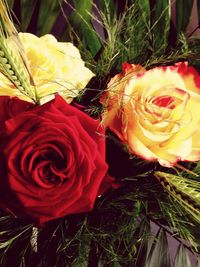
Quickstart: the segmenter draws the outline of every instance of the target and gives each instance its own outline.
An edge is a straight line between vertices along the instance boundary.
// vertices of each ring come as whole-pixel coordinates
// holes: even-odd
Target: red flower
[[[0,121],[1,127],[0,136],[1,140],[0,149],[0,206],[18,216],[28,217],[40,224],[70,214],[90,211],[93,207],[96,197],[104,192],[111,186],[112,179],[106,176],[107,169],[107,165],[105,161],[105,141],[103,136],[104,132],[100,126],[98,121],[91,118],[82,112],[66,103],[58,94],[55,99],[41,106],[34,106],[34,105],[16,98],[4,97],[0,97]]]

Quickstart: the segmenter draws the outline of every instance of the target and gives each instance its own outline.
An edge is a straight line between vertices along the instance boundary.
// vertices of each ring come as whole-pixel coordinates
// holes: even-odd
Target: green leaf
[[[180,244],[176,255],[175,260],[174,267],[192,267],[191,264],[190,259],[188,255],[185,250],[185,249],[182,244]]]
[[[63,1],[64,0],[53,0],[55,1],[49,0],[41,0],[41,1],[38,18],[37,27],[37,34],[40,35],[40,36],[51,32],[51,30],[60,12],[60,8]]]
[[[94,1],[90,0],[83,0],[85,1],[79,0],[75,0],[73,1],[74,5],[74,9],[72,14],[69,19],[72,27],[77,34],[83,42],[84,45],[89,48],[89,49],[94,57],[101,47],[101,43],[98,35],[91,22],[92,2]]]
[[[155,238],[151,247],[145,267],[169,267],[171,266],[170,261],[169,251],[168,246],[168,242],[167,237],[165,231],[163,231],[162,228],[159,232],[157,240]]]
[[[156,1],[154,8],[154,11],[152,17],[152,23],[153,43],[153,47],[154,51],[158,54],[162,54],[165,50],[168,44],[168,37],[170,25],[170,21],[171,17],[170,18],[171,1],[169,0],[164,0],[160,1]]]
[[[27,31],[25,30],[27,29],[33,14],[37,1],[33,0],[28,0],[30,1],[25,0],[21,0],[20,4],[21,6],[20,5],[21,11],[21,26],[23,31]]]
[[[180,0],[176,1],[176,27],[177,33],[178,35],[181,31],[185,31],[185,30],[189,22],[190,17],[193,5],[194,0]]]

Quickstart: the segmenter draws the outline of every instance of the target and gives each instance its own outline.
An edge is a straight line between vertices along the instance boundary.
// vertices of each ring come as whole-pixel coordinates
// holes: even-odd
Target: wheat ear
[[[10,14],[9,9],[5,0],[0,0],[0,72],[6,76],[14,85],[21,93],[27,96],[35,102],[39,102],[38,101],[37,93],[35,89],[33,78],[29,69],[28,62],[24,51],[23,46],[19,38],[17,30],[16,30],[12,21],[10,18]]]
[[[171,174],[162,172],[155,172],[154,175],[161,184],[163,187],[189,214],[191,214],[194,219],[199,223],[200,223],[200,182],[195,180]]]

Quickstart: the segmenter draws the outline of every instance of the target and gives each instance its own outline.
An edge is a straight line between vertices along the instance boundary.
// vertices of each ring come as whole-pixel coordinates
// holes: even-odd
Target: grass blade
[[[150,17],[150,1],[148,0],[137,0],[138,5],[140,6],[141,10],[143,10],[146,17],[148,20]],[[133,5],[135,2],[136,1],[132,0]]]
[[[40,36],[51,32],[51,30],[53,27],[56,20],[57,19],[60,12],[60,6],[61,6],[63,1],[61,0],[53,0],[55,1],[49,0],[41,0],[41,1],[38,18],[37,27],[37,32]]]
[[[146,220],[142,220],[137,230],[138,232],[138,237],[139,239],[142,235],[141,241],[139,245],[137,250],[137,254],[136,259],[135,266],[140,267],[144,267],[145,265],[146,260],[148,255],[148,239],[151,234],[150,222]]]
[[[14,4],[14,1],[16,0],[7,0],[7,3],[10,9],[12,9],[12,8]]]
[[[25,0],[21,0],[20,4],[21,16],[21,25],[22,31],[26,31],[30,22],[32,18],[33,13],[36,5],[37,1],[33,0],[29,0],[28,2]]]
[[[175,259],[174,267],[192,267],[191,264],[190,258],[189,257],[184,248],[182,244],[180,245],[179,246]]]
[[[194,0],[189,0],[191,1],[185,0],[179,0],[177,1],[176,2],[176,24],[177,36],[180,32],[184,32],[185,31],[187,26],[189,22],[190,17],[193,5]]]
[[[113,0],[101,0],[99,1],[100,9],[105,15],[107,13],[108,16],[112,18],[114,15],[116,11],[116,6]]]
[[[145,267],[161,267],[159,266],[165,267],[169,267],[171,266],[170,261],[169,251],[168,246],[168,242],[167,237],[165,231],[164,231],[161,229],[158,234],[158,236],[157,241],[155,238],[151,247]]]
[[[165,50],[168,44],[168,38],[170,26],[170,21],[171,17],[170,15],[171,5],[171,1],[169,0],[164,0],[160,1],[156,1],[152,14],[152,23],[153,43],[153,47],[155,52],[156,50],[156,54],[162,54]]]

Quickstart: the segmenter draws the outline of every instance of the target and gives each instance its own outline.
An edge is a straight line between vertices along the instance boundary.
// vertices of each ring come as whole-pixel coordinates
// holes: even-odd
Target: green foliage
[[[13,7],[15,0],[7,0],[8,5],[11,9]]]
[[[145,264],[145,267],[161,267],[159,266],[165,267],[169,267],[171,266],[170,261],[170,259],[168,247],[168,242],[166,233],[161,228],[159,232],[157,233],[157,237],[154,239],[149,252],[147,260]]]
[[[187,26],[189,22],[192,9],[194,1],[192,0],[189,1],[185,0],[178,0],[180,1],[176,1],[176,17],[177,19],[176,24],[176,28],[177,34],[178,34],[185,31]]]
[[[116,12],[116,6],[113,0],[100,0],[99,3],[100,9],[103,14],[109,18],[113,18],[115,16]]]
[[[161,1],[155,1],[155,5],[153,9],[152,26],[152,43],[153,49],[156,55],[159,55],[166,51],[166,47],[168,46],[168,39],[170,24],[170,17],[171,1],[169,0],[163,0]]]
[[[153,7],[150,0],[139,0],[125,1],[122,3],[111,0],[99,0],[96,5],[93,0],[81,1],[70,1],[66,0],[62,1],[47,1],[41,0],[38,11],[34,8],[39,1],[33,1],[21,0],[21,29],[25,31],[28,29],[33,31],[38,35],[57,31],[62,41],[70,40],[79,47],[83,57],[91,69],[97,73],[97,79],[104,79],[104,85],[107,78],[103,78],[108,75],[108,73],[120,70],[121,63],[126,60],[135,63],[146,65],[146,62],[151,60],[157,64],[164,62],[168,63],[170,58],[172,62],[179,59],[186,60],[191,55],[189,52],[182,54],[178,52],[180,39],[179,35],[181,31],[184,31],[188,22],[193,1],[176,1],[177,9],[177,31],[173,32],[172,24],[170,22],[170,11],[171,5],[169,0],[161,1],[154,1]],[[173,39],[173,48],[169,45]],[[9,5],[13,5],[12,1],[8,1]],[[58,23],[62,18],[62,24]],[[66,10],[72,10],[67,13]],[[98,28],[100,35],[96,30]],[[33,24],[37,25],[32,28]]]
[[[136,4],[140,6],[140,8],[144,13],[147,20],[148,21],[150,19],[151,15],[150,5],[150,1],[148,0],[136,0],[138,1],[132,0],[132,4]]]
[[[183,246],[181,245],[179,245],[179,246],[175,260],[175,262],[174,267],[181,267],[183,266],[188,267],[192,267],[191,264],[189,257],[186,253]]]
[[[169,260],[167,235],[174,235],[180,244],[182,240],[177,238],[176,226],[188,228],[189,224],[183,216],[179,217],[178,212],[175,210],[173,201],[169,199],[159,186],[147,172],[143,176],[127,177],[120,180],[120,188],[108,192],[97,200],[94,210],[90,213],[70,216],[47,223],[45,227],[39,229],[37,242],[38,252],[34,252],[30,242],[32,233],[31,231],[32,225],[15,218],[1,214],[0,227],[2,230],[0,234],[1,245],[0,254],[2,261],[2,267],[13,266],[20,266],[20,262],[24,262],[24,266],[46,266],[50,267],[57,266],[88,266],[92,267],[98,264],[104,266],[131,266],[140,267],[170,266]],[[176,215],[180,225],[174,223],[174,232],[170,233],[165,216],[167,210],[173,219],[173,221]],[[150,223],[152,220],[158,225],[159,230],[155,237],[153,236]],[[165,205],[164,210],[160,209],[159,205],[162,200]],[[198,231],[194,235],[198,241],[199,233],[198,228],[194,227]],[[191,247],[184,246],[185,251]]]
[[[109,173],[116,178],[120,186],[116,189],[111,190],[97,199],[94,209],[90,214],[78,214],[50,222],[40,229],[37,237],[38,251],[35,253],[30,241],[32,237],[32,225],[21,220],[1,213],[0,220],[0,252],[1,266],[31,266],[38,267],[65,266],[80,267],[109,266],[162,267],[172,266],[168,251],[169,247],[168,239],[169,235],[178,241],[181,245],[177,254],[174,267],[190,267],[187,252],[190,251],[194,254],[200,252],[199,205],[199,181],[189,172],[174,173],[174,170],[165,169],[153,163],[144,162],[136,157],[130,157],[126,150],[113,135],[108,133],[107,144],[107,159],[109,166]],[[178,61],[189,60],[190,64],[200,68],[200,47],[198,38],[187,39],[183,33],[189,20],[193,1],[176,1],[177,9],[177,28],[174,32],[171,26],[170,7],[170,0],[156,1],[153,7],[149,0],[136,0],[128,1],[120,7],[120,1],[108,0],[100,0],[96,5],[93,0],[81,1],[49,1],[41,0],[38,10],[34,9],[39,1],[21,0],[21,28],[25,31],[30,28],[35,19],[36,28],[32,28],[34,33],[40,35],[54,31],[58,20],[62,15],[63,29],[58,29],[59,40],[74,42],[79,48],[83,58],[89,67],[96,75],[90,84],[86,94],[79,99],[87,108],[88,113],[96,117],[101,111],[99,97],[110,78],[121,70],[121,63],[125,61],[142,65],[147,68],[159,65],[168,65]],[[188,167],[196,174],[200,175],[200,163]],[[153,236],[151,226],[153,221],[160,229],[156,237]],[[15,1],[7,1],[11,7]],[[99,27],[99,34],[94,28]]]
[[[26,31],[26,29],[27,29],[33,14],[33,12],[34,12],[37,1],[33,0],[31,0],[28,2],[25,0],[21,0],[20,6],[21,16],[21,25],[22,31]]]
[[[1,227],[0,236],[0,265],[3,266],[9,266],[8,260],[13,267],[15,262],[16,266],[21,266],[20,263],[23,262],[24,256],[27,252],[27,249],[30,245],[30,240],[31,230],[33,226],[32,224],[28,224],[25,222],[19,221],[9,216],[4,213],[0,212],[0,223]],[[12,261],[12,257],[7,259],[7,255],[12,255],[12,253],[16,260]],[[23,243],[22,250],[21,247],[20,247]],[[11,249],[14,248],[14,251]],[[4,264],[8,263],[8,265]]]
[[[73,6],[68,2],[70,1],[65,1],[73,10],[73,11],[69,18],[69,21],[72,26],[74,33],[75,31],[77,36],[78,34],[78,38],[81,38],[82,44],[82,45],[90,50],[92,57],[93,55],[94,57],[101,47],[100,39],[99,38],[91,22],[92,4],[93,0],[89,0],[83,1],[79,0],[77,1],[73,1],[74,6]]]
[[[62,4],[62,0],[57,0],[53,1],[49,0],[41,1],[38,17],[37,26],[37,32],[39,36],[43,35],[50,32],[57,18],[60,13],[60,7]],[[33,1],[33,5],[35,1]],[[30,1],[29,4],[27,5],[30,5]],[[27,4],[27,1],[26,2]],[[29,7],[30,9],[30,6]]]

